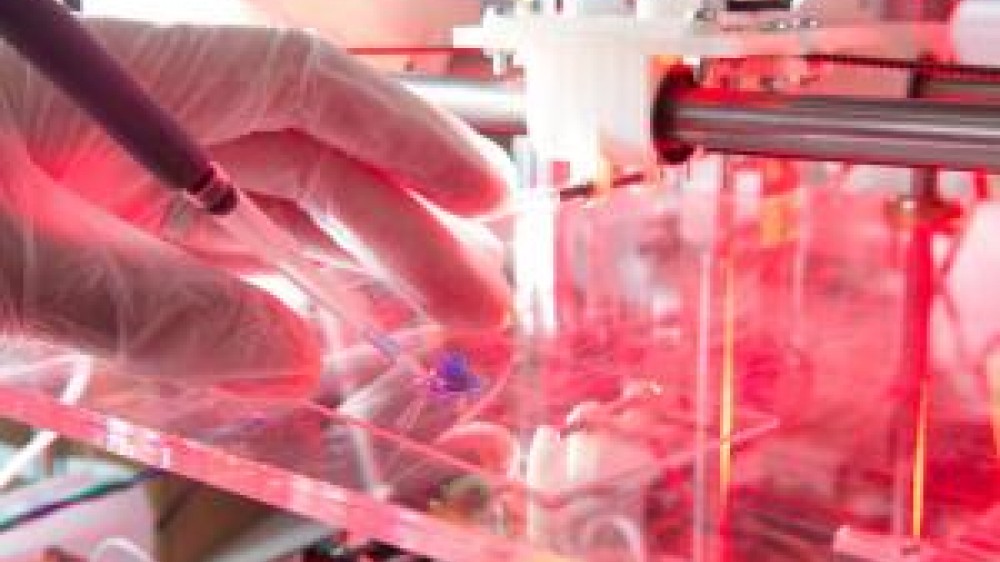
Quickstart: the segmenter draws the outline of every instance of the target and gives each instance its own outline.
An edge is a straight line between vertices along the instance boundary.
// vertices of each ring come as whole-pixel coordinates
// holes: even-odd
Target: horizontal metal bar
[[[669,118],[660,122],[669,124],[672,130],[657,130],[656,136],[723,152],[823,160],[837,160],[897,166],[1000,170],[1000,106],[924,100],[862,99],[836,96],[810,97],[696,88],[676,92],[673,100],[660,100]]]
[[[699,88],[676,88],[655,101],[653,131],[656,140],[700,146],[712,151],[818,160],[839,160],[883,165],[1000,171],[1000,104],[986,98],[992,89],[974,95],[976,85],[931,81],[925,91],[934,96],[952,97],[964,94],[977,103],[939,100],[870,99],[840,96],[813,97]],[[400,81],[419,96],[461,118],[482,133],[490,135],[520,135],[526,133],[524,95],[516,86],[502,83],[410,75],[402,75]]]
[[[521,135],[526,133],[524,98],[523,94],[516,85],[498,82],[468,80],[411,74],[397,75],[397,79],[412,92],[427,101],[459,117],[475,129],[486,135],[508,136]]]

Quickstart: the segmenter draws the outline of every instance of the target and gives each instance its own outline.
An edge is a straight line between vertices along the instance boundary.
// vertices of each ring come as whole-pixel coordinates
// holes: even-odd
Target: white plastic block
[[[1000,64],[1000,52],[995,47],[1000,27],[1000,3],[995,0],[965,0],[959,3],[952,16],[951,25],[952,44],[959,62],[967,64],[986,65]]]
[[[526,100],[528,131],[539,157],[544,160],[569,162],[573,181],[591,179],[597,175],[604,155],[610,155],[615,161],[645,164],[651,157],[651,143],[649,135],[651,84],[647,57],[635,49],[633,44],[608,38],[566,39],[552,36],[539,41],[522,52],[526,78]]]

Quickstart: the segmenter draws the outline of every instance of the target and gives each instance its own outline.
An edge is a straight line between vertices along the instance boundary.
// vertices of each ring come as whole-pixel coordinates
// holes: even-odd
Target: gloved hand
[[[157,27],[134,22],[92,21],[87,25],[163,105],[214,154],[241,187],[283,209],[288,228],[310,242],[322,242],[304,216],[334,215],[354,232],[407,287],[422,296],[425,309],[447,324],[493,325],[504,321],[509,296],[499,268],[458,238],[428,203],[465,216],[488,210],[503,199],[505,185],[495,152],[463,125],[429,107],[343,52],[302,32],[255,28]],[[314,384],[320,355],[309,328],[273,298],[192,254],[232,257],[241,250],[175,193],[162,188],[81,111],[8,48],[0,53],[0,314],[9,331],[77,346],[121,363],[125,373],[216,383],[222,381],[275,393],[300,393]]]

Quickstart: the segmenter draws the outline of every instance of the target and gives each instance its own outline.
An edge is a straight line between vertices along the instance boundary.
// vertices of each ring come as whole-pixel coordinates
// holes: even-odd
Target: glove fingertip
[[[451,279],[449,283],[425,288],[423,292],[425,300],[424,305],[429,314],[448,328],[466,330],[487,330],[503,328],[511,322],[511,304],[512,298],[510,288],[500,273],[489,269],[469,269]]]
[[[492,141],[473,132],[469,131],[463,138],[462,147],[453,149],[456,155],[447,160],[448,164],[437,170],[428,177],[418,176],[416,182],[406,182],[406,187],[412,189],[447,211],[463,216],[483,215],[502,207],[516,189],[518,173],[515,166],[504,150]]]

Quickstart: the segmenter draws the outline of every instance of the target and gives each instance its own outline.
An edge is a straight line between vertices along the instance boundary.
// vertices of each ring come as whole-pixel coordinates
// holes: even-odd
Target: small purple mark
[[[468,358],[463,352],[455,350],[448,350],[441,356],[434,371],[434,377],[430,382],[431,390],[445,396],[462,396],[476,393],[482,389],[482,380],[471,369]]]

